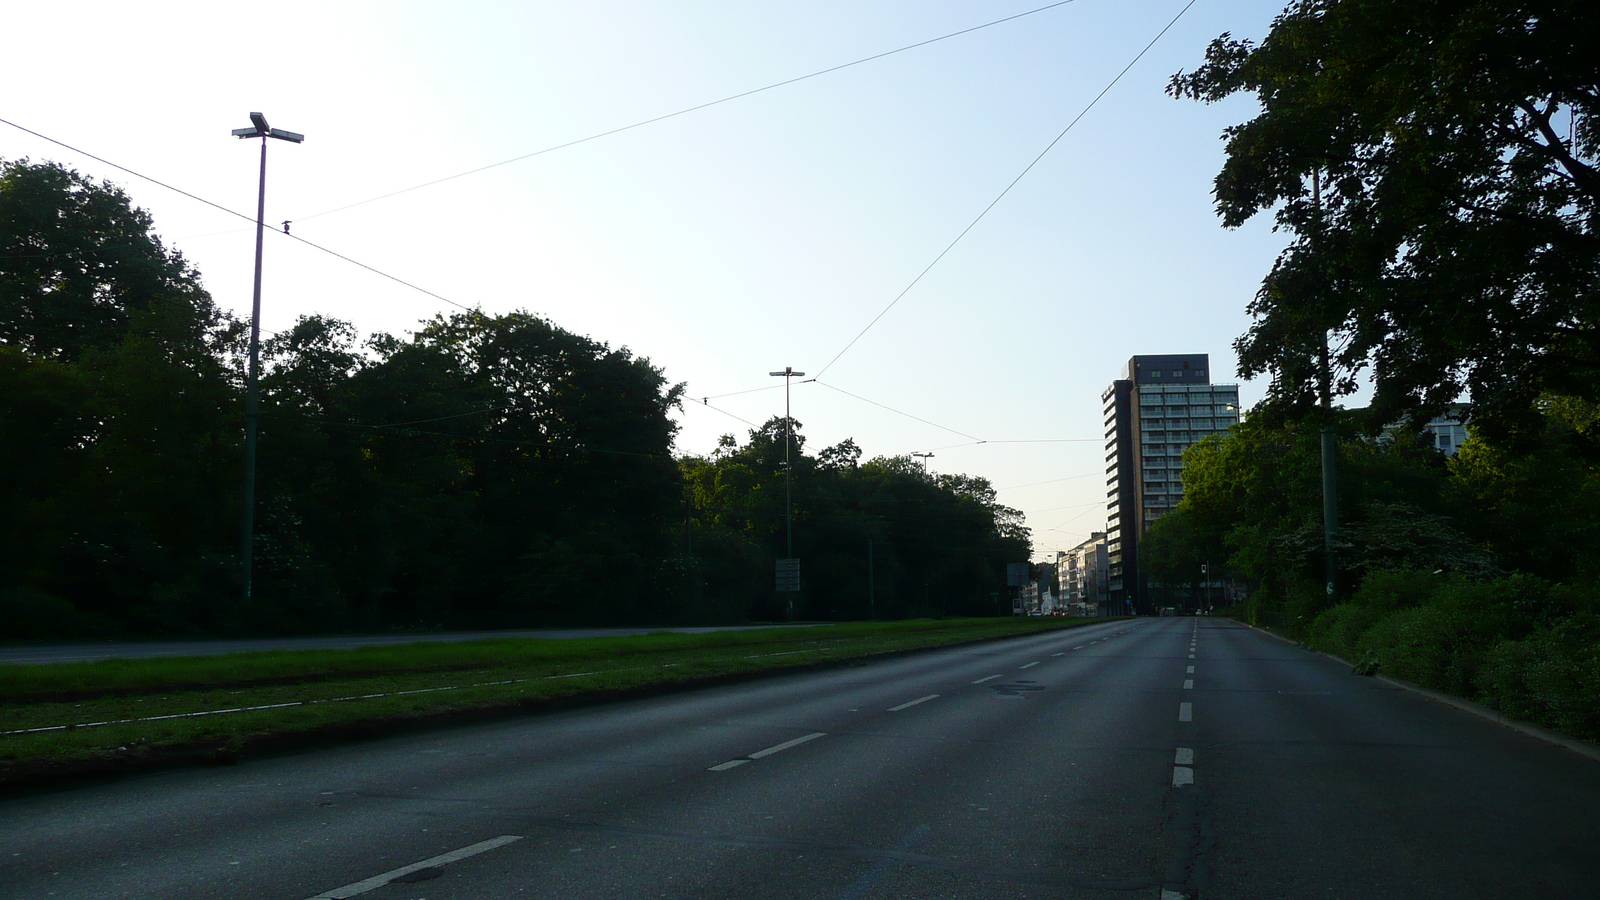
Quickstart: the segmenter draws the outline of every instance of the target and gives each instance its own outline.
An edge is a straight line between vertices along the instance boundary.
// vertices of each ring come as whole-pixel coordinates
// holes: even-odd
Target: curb
[[[1472,701],[1389,676],[1377,674],[1370,676],[1384,683],[1450,706],[1534,738],[1558,745],[1593,760],[1600,761],[1600,745],[1569,737],[1541,726],[1511,719],[1493,709]],[[1353,668],[1350,662],[1331,653],[1313,649],[1261,627],[1242,622],[1247,627],[1303,649]]]

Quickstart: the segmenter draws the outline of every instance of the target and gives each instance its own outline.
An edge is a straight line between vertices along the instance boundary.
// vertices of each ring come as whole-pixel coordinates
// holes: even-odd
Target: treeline
[[[793,443],[794,554],[801,560],[802,591],[794,611],[800,618],[832,619],[1010,615],[1010,602],[1004,579],[1005,563],[1026,561],[1032,543],[1019,511],[997,504],[995,491],[986,479],[962,475],[934,475],[908,456],[861,461],[861,451],[850,439],[808,456],[796,422]],[[785,550],[784,420],[776,417],[752,432],[743,447],[728,435],[710,457],[688,457],[681,462],[688,489],[683,550],[694,560],[710,593],[727,597],[763,595],[761,580],[770,587],[775,557]],[[769,593],[760,618],[783,618],[790,599]]]
[[[242,603],[239,573],[244,327],[216,308],[193,268],[152,234],[150,219],[121,192],[56,165],[0,162],[0,639],[116,635],[243,634],[595,624],[692,624],[782,617],[792,609],[773,592],[773,561],[783,553],[781,419],[756,431],[742,449],[731,437],[711,459],[675,457],[672,412],[682,393],[647,359],[568,332],[534,315],[461,313],[426,321],[413,335],[360,337],[351,324],[313,315],[264,341],[253,598]],[[1003,562],[1027,558],[1026,534],[982,480],[931,476],[899,459],[861,462],[849,442],[811,458],[796,439],[796,543],[806,583],[792,614],[835,618],[991,612],[989,592],[1003,589]],[[874,541],[875,576],[865,566],[868,540]]]
[[[1210,437],[1185,452],[1184,500],[1148,530],[1139,557],[1158,592],[1183,602],[1210,576],[1246,586],[1249,599],[1232,612],[1250,621],[1272,626],[1352,661],[1365,674],[1380,672],[1490,703],[1508,713],[1592,738],[1600,738],[1600,517],[1600,408],[1589,402],[1547,396],[1539,405],[1543,428],[1495,445],[1476,435],[1450,458],[1404,427],[1374,436],[1361,428],[1360,413],[1337,411],[1339,528],[1334,543],[1337,574],[1333,599],[1325,594],[1319,421],[1277,422],[1271,414],[1249,418],[1224,436]]]

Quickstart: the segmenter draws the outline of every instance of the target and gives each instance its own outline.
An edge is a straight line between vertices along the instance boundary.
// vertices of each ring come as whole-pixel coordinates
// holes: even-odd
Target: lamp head
[[[271,132],[263,113],[257,112],[251,112],[249,116],[254,125],[257,132],[265,134]]]

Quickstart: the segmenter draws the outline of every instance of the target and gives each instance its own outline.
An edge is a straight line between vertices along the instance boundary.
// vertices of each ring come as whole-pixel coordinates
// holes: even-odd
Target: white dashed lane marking
[[[709,768],[708,770],[719,772],[728,770],[758,759],[775,754],[807,742],[826,736],[826,733],[817,732],[806,735],[751,753],[747,757],[731,760]]]
[[[1193,718],[1193,704],[1190,702],[1182,702],[1179,709],[1178,720],[1181,722],[1190,722]]]
[[[1195,668],[1193,665],[1189,665],[1186,670],[1187,674],[1193,674]]]
[[[890,708],[886,711],[896,712],[937,698],[942,695],[935,693]]]
[[[1002,677],[1004,677],[1000,674],[994,674],[996,675],[987,676],[971,682],[972,685],[981,684],[988,681]]]
[[[1193,679],[1186,679],[1183,684],[1183,689],[1188,690],[1193,689],[1194,682]]]
[[[1027,669],[1040,664],[1040,661],[1033,661],[1018,668],[1021,669]]]
[[[477,855],[520,840],[521,836],[503,835],[405,866],[338,888],[333,889],[316,895],[308,900],[345,900],[387,885],[399,878],[424,869],[433,869]]]
[[[1181,787],[1194,784],[1194,752],[1192,748],[1178,747],[1176,751],[1172,779],[1172,787]]]
[[[750,759],[760,759],[804,743],[823,737],[827,733],[813,733],[778,744],[750,754]]]

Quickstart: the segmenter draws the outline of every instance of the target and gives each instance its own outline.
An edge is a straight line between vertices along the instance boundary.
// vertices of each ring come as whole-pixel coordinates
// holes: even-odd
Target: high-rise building
[[[1146,527],[1179,503],[1183,492],[1181,477],[1183,451],[1207,435],[1224,432],[1239,419],[1238,385],[1215,385],[1210,382],[1208,354],[1132,356],[1118,379],[1103,392],[1108,509],[1107,542],[1109,600],[1115,609],[1130,605],[1143,615],[1156,611],[1138,567],[1138,543]]]

